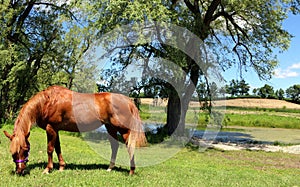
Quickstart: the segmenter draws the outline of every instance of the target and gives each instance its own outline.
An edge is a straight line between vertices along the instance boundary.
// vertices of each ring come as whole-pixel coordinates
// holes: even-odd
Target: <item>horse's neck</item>
[[[32,107],[31,106],[25,105],[21,110],[14,125],[14,132],[17,133],[21,132],[25,134],[23,135],[27,135],[29,133],[32,126],[36,121],[37,117],[37,111],[32,111]]]
[[[24,121],[23,119],[17,119],[14,125],[14,134],[18,134],[22,133],[26,136],[30,131],[32,123],[28,122],[30,123]]]

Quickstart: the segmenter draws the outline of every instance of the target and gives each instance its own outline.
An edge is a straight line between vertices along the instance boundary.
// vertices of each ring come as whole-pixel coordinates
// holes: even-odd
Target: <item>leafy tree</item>
[[[207,91],[206,85],[203,81],[202,83],[199,83],[196,89],[198,96],[201,102],[202,99],[203,100],[207,99],[209,97]]]
[[[76,9],[71,8],[72,4],[68,1],[55,0],[51,1],[35,0],[22,0],[16,1],[4,0],[0,5],[1,22],[0,35],[0,70],[0,119],[5,119],[13,117],[12,114],[16,113],[22,104],[38,91],[52,84],[62,84],[72,88],[75,73],[89,68],[83,66],[83,55],[89,46],[89,41],[86,37],[90,36],[88,30],[77,26],[79,25],[72,11]]]
[[[258,95],[262,98],[275,98],[275,95],[273,87],[267,84],[266,83],[263,87],[259,88]]]
[[[242,80],[238,83],[239,90],[239,94],[242,95],[249,95],[249,93],[248,93],[250,89],[250,87],[248,83],[246,83],[246,82],[244,79]]]
[[[134,28],[138,25],[146,25],[150,21],[164,22],[178,25],[188,29],[201,39],[209,49],[217,64],[224,70],[234,64],[238,65],[241,71],[245,69],[252,68],[255,70],[260,78],[267,79],[271,76],[274,68],[278,62],[276,58],[273,54],[273,49],[278,48],[283,51],[288,48],[291,35],[282,28],[282,22],[287,16],[289,12],[298,13],[299,11],[298,7],[299,3],[297,0],[281,1],[274,2],[269,0],[249,1],[251,0],[238,1],[220,0],[194,1],[187,0],[181,1],[129,1],[117,0],[115,1],[89,1],[87,6],[90,13],[91,21],[99,29],[98,36],[102,36],[106,32],[117,27],[130,24],[130,28]],[[162,83],[169,91],[168,114],[167,125],[170,135],[177,127],[184,128],[184,121],[189,99],[198,83],[201,76],[205,76],[206,70],[199,66],[194,59],[178,50],[161,42],[153,42],[141,41],[131,45],[128,45],[114,54],[112,59],[125,66],[138,58],[150,60],[154,57],[159,57],[170,60],[180,66],[185,72],[187,76],[183,77],[177,84],[183,91],[174,90],[169,84]],[[184,36],[178,37],[174,36],[174,40],[184,39],[181,41],[189,41]],[[107,41],[107,45],[115,43]],[[120,50],[121,45],[115,48]],[[193,49],[199,49],[198,46]],[[200,43],[195,43],[196,46]],[[176,94],[173,92],[180,92]]]
[[[231,97],[236,96],[239,92],[238,83],[233,79],[232,79],[229,84],[230,85],[226,85],[226,93],[231,95]]]
[[[0,87],[1,91],[1,95],[0,118],[7,117],[7,113],[14,113],[32,94],[38,90],[38,79],[37,75],[40,68],[45,65],[44,57],[51,58],[51,51],[55,49],[54,39],[61,34],[59,29],[63,26],[54,20],[57,20],[58,13],[64,9],[58,6],[53,6],[53,11],[49,11],[44,7],[47,3],[34,0],[28,1],[10,1],[6,0],[1,3],[0,14],[3,16],[0,21],[1,23],[1,41],[0,50],[2,54],[7,52],[8,50],[7,57],[1,60],[1,83]]]
[[[284,99],[284,95],[285,93],[283,89],[281,88],[278,90],[277,90],[275,94],[276,96],[279,100],[283,100]]]
[[[232,98],[234,96],[243,95],[247,95],[250,93],[248,93],[250,89],[250,87],[248,83],[246,83],[246,81],[244,79],[240,81],[232,79],[229,84],[230,85],[226,85],[226,92],[227,94],[231,94]]]
[[[256,89],[255,87],[252,91],[254,95],[257,95],[258,91],[257,87]]]
[[[286,90],[287,97],[291,99],[293,100],[291,101],[300,102],[300,85],[298,84],[291,86]]]

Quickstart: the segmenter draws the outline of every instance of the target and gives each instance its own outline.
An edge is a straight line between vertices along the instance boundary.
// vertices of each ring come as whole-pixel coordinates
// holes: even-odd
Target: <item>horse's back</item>
[[[88,131],[97,128],[103,124],[108,124],[124,129],[131,129],[132,124],[139,120],[139,116],[138,111],[133,102],[129,97],[121,94],[107,92],[88,94],[75,92],[60,86],[52,86],[42,92],[47,101],[44,103],[43,110],[44,118],[47,124],[51,124],[57,128],[57,129],[71,131]]]
[[[59,86],[52,86],[42,92],[46,100],[43,105],[43,123],[39,125],[43,128],[45,128],[45,125],[50,124],[58,130],[75,131],[89,131],[101,126],[97,112],[97,108],[94,103],[94,99],[93,94],[84,94],[75,92],[63,87]]]
[[[99,112],[101,120],[105,123],[107,124],[111,124],[115,126],[119,126],[120,128],[129,129],[131,128],[130,123],[131,125],[133,120],[139,120],[139,117],[138,110],[131,99],[128,97],[124,95],[116,93],[112,93],[105,92],[101,93],[97,93],[96,100],[96,104],[99,108]]]

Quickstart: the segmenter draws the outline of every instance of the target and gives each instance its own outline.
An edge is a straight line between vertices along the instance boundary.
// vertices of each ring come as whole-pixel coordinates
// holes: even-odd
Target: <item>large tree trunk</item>
[[[182,93],[177,93],[176,89],[171,89],[170,93],[169,94],[169,98],[167,108],[167,122],[166,127],[168,130],[168,134],[171,135],[175,133],[175,135],[179,136],[183,136],[185,132],[185,125],[186,115],[189,105],[189,103],[195,90],[200,74],[200,68],[191,58],[187,57],[190,62],[194,66],[191,70],[190,80],[187,86],[182,86]],[[185,82],[184,80],[183,83]]]
[[[185,133],[185,127],[186,115],[189,105],[190,99],[192,95],[191,95],[188,97],[179,97],[177,93],[175,92],[174,92],[170,94],[169,97],[167,108],[167,122],[166,127],[168,131],[168,135],[170,135],[183,136]]]
[[[180,129],[182,128],[182,124],[178,124],[182,121],[180,120],[182,111],[181,110],[181,100],[176,91],[174,89],[169,95],[168,103],[167,108],[167,122],[166,126],[168,131],[168,135],[172,135],[174,132],[180,130],[178,129],[177,129],[180,125]]]

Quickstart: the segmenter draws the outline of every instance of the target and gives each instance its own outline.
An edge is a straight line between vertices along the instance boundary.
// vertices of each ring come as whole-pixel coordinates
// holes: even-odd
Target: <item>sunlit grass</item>
[[[67,164],[65,171],[61,172],[57,171],[58,165],[56,164],[53,172],[48,175],[41,174],[45,167],[47,159],[46,146],[46,135],[44,131],[38,128],[33,128],[30,139],[31,145],[30,161],[28,164],[30,174],[23,177],[12,174],[14,167],[9,150],[9,141],[4,135],[0,135],[0,173],[2,185],[7,186],[299,186],[300,174],[299,155],[280,153],[252,152],[248,151],[240,151],[222,152],[214,150],[208,150],[201,152],[197,149],[182,148],[175,154],[169,158],[150,166],[138,167],[136,171],[136,175],[131,177],[128,176],[129,167],[125,165],[117,165],[117,169],[109,173],[106,170],[109,162],[95,151],[88,142],[79,137],[70,136],[68,133],[61,133],[61,142],[63,155]],[[148,154],[143,156],[144,159],[155,159],[156,155],[162,153],[167,154],[164,150],[164,146],[158,146],[154,149],[141,152],[139,154]],[[0,131],[7,130],[12,131],[14,127],[10,126],[4,126]],[[108,152],[110,147],[106,147],[102,152]],[[143,162],[143,160],[137,157],[137,162]],[[107,144],[103,143],[103,146],[110,146]],[[56,156],[54,161],[57,163]]]
[[[279,128],[283,128],[300,129],[300,118],[280,116],[265,114],[226,114],[227,125],[230,126],[239,126],[258,127],[262,127]]]

